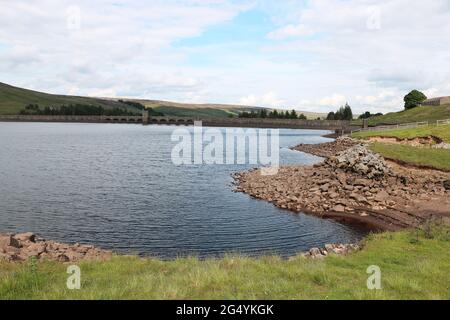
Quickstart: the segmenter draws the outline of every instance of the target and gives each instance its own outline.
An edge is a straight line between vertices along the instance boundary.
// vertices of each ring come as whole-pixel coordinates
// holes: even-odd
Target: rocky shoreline
[[[315,259],[320,258],[324,258],[332,254],[339,255],[345,255],[361,250],[361,246],[357,244],[327,244],[322,248],[312,248],[307,252],[301,254],[303,257]]]
[[[260,175],[260,168],[234,175],[237,191],[246,193],[253,197],[271,202],[278,207],[296,212],[301,212],[363,226],[371,230],[396,230],[409,227],[416,227],[430,219],[439,219],[450,226],[450,174],[432,170],[422,170],[403,167],[392,162],[385,161],[382,157],[370,151],[365,143],[346,137],[341,137],[332,142],[315,145],[299,145],[293,149],[327,158],[324,161],[313,166],[293,166],[281,167],[276,175],[270,176]]]
[[[100,249],[90,245],[84,245],[76,244],[72,245],[60,243],[52,240],[47,241],[38,237],[31,232],[16,234],[0,234],[0,258],[8,261],[17,262],[26,261],[31,258],[35,258],[39,260],[50,260],[62,262],[77,262],[83,260],[106,260],[112,258],[112,252]]]
[[[30,231],[26,233],[12,234],[0,234],[0,260],[16,263],[24,262],[30,259],[44,260],[48,260],[66,263],[72,263],[87,260],[105,261],[111,259],[112,255],[111,251],[100,249],[90,245],[84,245],[78,244],[70,245],[40,238]],[[357,244],[327,244],[322,248],[313,248],[306,252],[299,253],[302,257],[315,259],[322,258],[332,254],[339,255],[346,255],[361,249],[361,246]]]
[[[360,225],[371,230],[396,230],[409,227],[417,227],[430,219],[439,220],[450,226],[450,173],[428,170],[407,168],[386,160],[370,151],[365,144],[353,139],[342,137],[332,142],[314,145],[301,144],[293,149],[324,157],[324,161],[313,166],[293,166],[281,167],[276,175],[270,176],[260,174],[260,169],[255,169],[234,175],[236,187],[235,191],[244,192],[255,198],[266,200],[283,209],[315,215],[324,218],[330,218],[347,223]],[[0,259],[15,262],[26,261],[31,258],[64,262],[76,262],[84,260],[109,260],[112,256],[112,252],[89,245],[74,244],[70,245],[40,238],[32,232],[16,234],[0,234]],[[331,254],[344,255],[362,249],[358,244],[326,244],[324,248],[313,248],[301,255],[308,258],[323,258]]]

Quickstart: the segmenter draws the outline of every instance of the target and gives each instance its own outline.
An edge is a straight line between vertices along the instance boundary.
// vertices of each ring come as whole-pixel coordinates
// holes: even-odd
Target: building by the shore
[[[446,105],[450,105],[450,96],[445,96],[447,97],[440,97],[428,99],[423,102],[422,101],[422,105],[427,106],[437,106]]]

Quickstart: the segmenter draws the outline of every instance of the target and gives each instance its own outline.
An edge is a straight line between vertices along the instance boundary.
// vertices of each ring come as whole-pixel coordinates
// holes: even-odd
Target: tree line
[[[117,107],[110,108],[106,108],[99,106],[79,104],[63,105],[59,107],[47,106],[42,108],[37,104],[29,104],[22,110],[20,112],[21,115],[94,115],[101,116],[99,115],[110,116],[131,116],[136,115],[136,113],[126,109]]]
[[[262,109],[258,111],[253,111],[249,112],[245,111],[239,113],[239,118],[260,118],[265,119],[263,118],[278,119],[296,119],[305,120],[308,118],[303,114],[297,114],[296,110],[288,111],[283,111],[273,110],[269,112],[268,111],[267,109]]]
[[[329,120],[352,120],[353,118],[353,113],[351,107],[350,107],[347,102],[345,106],[341,106],[336,112],[331,112],[328,114],[326,119]]]

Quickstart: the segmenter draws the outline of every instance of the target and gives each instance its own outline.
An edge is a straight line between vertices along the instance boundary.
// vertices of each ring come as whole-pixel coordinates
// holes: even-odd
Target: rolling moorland
[[[442,106],[420,106],[410,109],[404,110],[399,112],[395,112],[389,113],[379,116],[375,116],[368,119],[369,126],[387,125],[408,123],[415,122],[421,122],[425,121],[432,122],[437,122],[435,120],[450,119],[450,105],[444,105]],[[355,120],[352,122],[356,125],[362,125],[362,120]]]
[[[16,87],[6,84],[0,82],[0,115],[11,115],[18,114],[27,104],[37,104],[41,107],[58,107],[62,105],[78,104],[100,106],[106,109],[113,108],[120,108],[140,114],[140,110],[120,101],[121,100],[137,102],[160,113],[169,116],[208,118],[206,117],[224,118],[235,116],[244,111],[250,112],[260,110],[260,107],[219,104],[193,104],[154,100],[117,98],[100,98],[62,95],[58,95],[40,92]],[[314,119],[325,116],[324,114],[298,111],[309,118]]]

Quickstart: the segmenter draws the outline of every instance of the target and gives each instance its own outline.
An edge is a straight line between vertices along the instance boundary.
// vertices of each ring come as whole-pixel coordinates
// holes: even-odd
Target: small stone
[[[361,186],[366,187],[371,185],[371,181],[367,179],[356,179],[353,184],[353,185],[357,186]]]
[[[340,205],[335,205],[337,206],[333,207],[332,211],[336,212],[341,213],[345,212],[345,208],[344,206],[339,204]]]
[[[59,257],[57,258],[59,262],[69,262],[70,260],[65,254],[61,254],[57,256]]]
[[[329,198],[334,199],[339,197],[339,194],[335,192],[331,192],[328,194]]]

